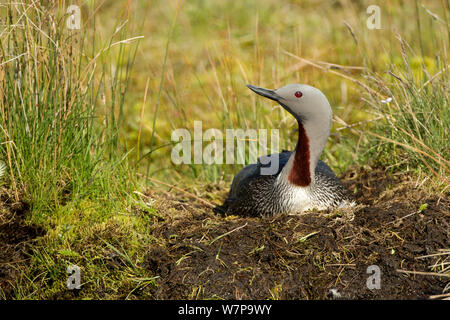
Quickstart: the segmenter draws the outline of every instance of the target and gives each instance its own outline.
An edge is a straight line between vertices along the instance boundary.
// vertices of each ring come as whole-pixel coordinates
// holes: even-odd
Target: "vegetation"
[[[169,160],[172,146],[171,133],[175,128],[186,128],[193,132],[194,121],[202,121],[203,128],[279,129],[282,150],[295,147],[294,122],[281,108],[255,96],[244,85],[248,83],[273,88],[289,83],[307,83],[320,88],[329,98],[334,114],[332,132],[323,157],[337,173],[342,174],[352,166],[382,166],[391,171],[409,171],[436,194],[447,196],[449,191],[450,151],[448,144],[450,121],[448,81],[449,7],[446,1],[411,2],[409,6],[400,1],[376,1],[381,10],[381,29],[368,29],[366,8],[375,1],[278,1],[274,0],[224,1],[96,1],[82,1],[80,30],[67,28],[69,1],[6,1],[0,6],[0,160],[1,184],[10,201],[31,204],[26,222],[46,229],[45,235],[34,240],[26,264],[13,264],[20,275],[8,293],[0,286],[0,296],[11,298],[55,298],[65,291],[66,267],[74,263],[83,268],[83,284],[90,283],[89,290],[81,290],[81,298],[133,298],[135,290],[155,285],[155,274],[142,266],[147,248],[158,241],[147,231],[161,217],[153,204],[158,196],[147,190],[177,190],[208,203],[221,203],[222,194],[241,165],[175,165]]]

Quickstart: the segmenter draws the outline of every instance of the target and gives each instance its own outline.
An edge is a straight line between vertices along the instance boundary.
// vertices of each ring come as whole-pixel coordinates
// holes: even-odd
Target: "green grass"
[[[2,143],[1,156],[8,165],[11,183],[17,194],[21,188],[31,202],[35,213],[51,212],[68,202],[77,202],[86,198],[112,203],[125,197],[124,189],[131,188],[133,182],[124,153],[117,152],[119,125],[122,120],[123,99],[121,95],[128,77],[121,69],[112,77],[106,69],[107,56],[118,51],[117,65],[126,58],[132,66],[132,60],[127,57],[128,51],[124,45],[115,50],[108,46],[102,47],[98,55],[94,48],[96,39],[87,39],[85,34],[65,28],[64,5],[51,7],[24,4],[7,6],[2,13],[7,26],[0,42],[0,52],[9,62],[3,66],[1,110]],[[105,93],[114,97],[108,105],[99,103]],[[58,23],[50,27],[45,19],[46,14]]]
[[[145,244],[144,228],[149,221],[130,211],[139,198],[132,192],[137,189],[137,177],[129,163],[127,153],[120,141],[120,129],[123,118],[124,99],[137,46],[127,41],[127,27],[116,28],[106,41],[96,29],[96,17],[84,22],[83,28],[88,28],[93,34],[66,29],[65,2],[53,5],[27,4],[7,4],[1,8],[1,17],[5,24],[0,43],[0,53],[2,57],[1,76],[0,120],[1,134],[0,158],[6,166],[3,183],[13,189],[15,200],[28,202],[32,206],[28,222],[40,225],[47,230],[46,236],[34,247],[29,268],[23,274],[17,288],[16,298],[49,298],[66,284],[55,280],[66,277],[66,267],[75,263],[94,277],[87,282],[106,281],[96,285],[108,287],[115,281],[122,281],[132,289],[144,282],[135,278],[145,278],[129,259],[124,264],[125,270],[112,271],[103,265],[113,254],[120,263],[127,252],[134,253]],[[125,12],[117,23],[126,19]],[[116,65],[124,66],[114,71]],[[100,246],[91,246],[98,242]]]
[[[450,151],[448,147],[447,138],[450,133],[450,118],[447,65],[439,63],[441,70],[433,76],[429,75],[422,80],[417,81],[410,70],[403,72],[394,67],[391,74],[394,79],[392,85],[381,81],[380,91],[391,97],[392,101],[385,103],[375,100],[371,102],[381,117],[370,134],[380,142],[371,152],[372,157],[378,157],[375,162],[390,166],[396,170],[407,170],[417,173],[422,172],[431,176],[443,186],[449,185],[450,161]],[[405,58],[405,63],[408,67],[408,62]]]
[[[169,33],[176,8],[175,2],[163,7],[160,2],[153,3],[147,11],[139,10],[138,17],[147,17],[144,23],[141,50],[137,55],[133,90],[128,96],[124,138],[130,147],[138,144],[142,154],[152,154],[141,161],[151,160],[150,175],[172,183],[181,184],[188,188],[196,181],[228,181],[242,165],[174,165],[168,161],[172,147],[171,132],[177,128],[187,128],[193,133],[193,121],[202,121],[204,130],[208,128],[280,129],[281,148],[292,149],[295,145],[295,121],[271,102],[254,96],[246,87],[246,83],[275,88],[291,82],[309,83],[318,87],[329,97],[335,116],[333,130],[323,156],[337,172],[342,173],[352,164],[362,164],[375,159],[368,150],[379,142],[365,131],[375,127],[378,133],[383,132],[379,118],[388,116],[373,109],[373,104],[380,105],[379,101],[390,96],[386,88],[394,91],[397,84],[385,72],[401,70],[415,75],[418,88],[445,67],[448,32],[443,21],[448,16],[435,13],[448,12],[439,1],[429,2],[424,8],[419,4],[418,16],[415,7],[401,7],[397,1],[387,4],[380,2],[382,30],[369,30],[366,26],[367,15],[364,10],[373,2],[328,1],[308,2],[282,2],[266,0],[262,6],[259,1],[236,2],[232,1],[195,1],[182,3],[174,33]],[[445,91],[446,69],[432,83]],[[402,45],[397,38],[397,32],[408,46],[408,63],[404,65]],[[388,166],[399,160],[389,156],[390,150],[385,149],[387,162],[378,161]],[[141,113],[143,97],[148,79],[148,94],[145,112]],[[378,93],[370,95],[356,80]],[[165,61],[167,36],[171,34],[169,51]],[[435,145],[445,145],[443,141],[429,135]],[[438,112],[445,109],[445,104],[437,104]],[[163,76],[164,86],[160,95],[159,87]],[[327,63],[360,68],[336,67]],[[383,84],[372,81],[373,77],[380,78]],[[295,56],[307,59],[310,63],[297,60]]]
[[[334,124],[323,157],[336,172],[343,173],[352,165],[382,165],[394,170],[410,170],[422,177],[430,175],[434,190],[446,192],[449,184],[449,155],[448,140],[450,124],[448,88],[448,2],[434,1],[407,7],[396,1],[287,1],[193,1],[177,3],[161,1],[132,1],[82,2],[82,30],[71,31],[65,27],[67,3],[49,4],[15,4],[9,0],[0,9],[2,28],[0,42],[0,159],[6,166],[2,183],[14,191],[16,199],[31,203],[30,221],[44,226],[48,231],[38,242],[17,286],[16,298],[51,298],[63,291],[66,267],[71,264],[78,264],[87,276],[82,298],[132,298],[135,289],[154,285],[153,275],[140,267],[145,249],[153,240],[147,234],[153,220],[158,218],[148,198],[138,195],[150,184],[140,173],[203,195],[208,192],[198,189],[213,183],[228,184],[242,165],[174,165],[170,160],[172,130],[179,128],[193,129],[194,121],[202,121],[204,128],[279,129],[281,149],[294,149],[296,135],[291,133],[296,124],[285,111],[266,100],[257,97],[244,86],[248,83],[273,88],[295,82],[311,84],[321,89],[329,98],[334,114]],[[368,30],[366,9],[372,3],[381,7],[382,30]],[[215,193],[207,196],[220,202]],[[380,102],[389,97],[393,98],[390,103]],[[156,183],[149,188],[161,188]]]

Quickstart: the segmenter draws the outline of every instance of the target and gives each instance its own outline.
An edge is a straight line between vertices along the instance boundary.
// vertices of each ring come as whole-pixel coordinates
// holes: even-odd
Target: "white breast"
[[[308,187],[302,187],[290,186],[288,193],[287,205],[289,209],[289,213],[298,213],[306,211],[315,208],[311,197],[310,188]]]

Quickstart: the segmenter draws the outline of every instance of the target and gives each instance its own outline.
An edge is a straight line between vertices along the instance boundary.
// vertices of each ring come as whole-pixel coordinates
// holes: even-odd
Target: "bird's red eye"
[[[294,95],[298,98],[301,98],[303,94],[301,93],[303,92],[298,91],[294,93],[296,94]]]

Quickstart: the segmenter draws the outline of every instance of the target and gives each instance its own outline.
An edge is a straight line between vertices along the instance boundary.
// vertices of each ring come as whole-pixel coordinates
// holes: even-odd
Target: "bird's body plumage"
[[[319,210],[326,209],[333,207],[344,207],[352,204],[352,201],[347,191],[340,181],[328,165],[319,159],[315,171],[315,179],[314,183],[307,187],[303,188],[294,187],[284,180],[279,178],[281,172],[291,156],[292,152],[286,151],[279,154],[279,170],[273,175],[260,175],[261,168],[265,166],[259,161],[255,164],[251,164],[242,169],[234,178],[230,191],[226,200],[224,206],[229,213],[252,216],[261,215],[267,216],[282,213],[286,213],[290,214],[303,212],[315,208]]]

